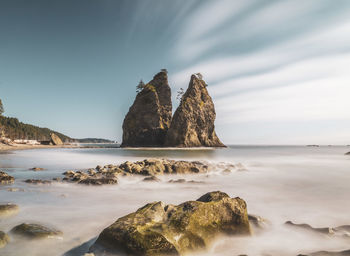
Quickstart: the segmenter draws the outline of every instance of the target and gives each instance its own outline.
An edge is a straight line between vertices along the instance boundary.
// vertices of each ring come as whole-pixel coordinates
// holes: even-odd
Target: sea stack
[[[175,113],[171,122],[170,128],[168,131],[165,142],[165,146],[170,147],[225,147],[225,145],[220,141],[215,132],[215,128],[214,123],[216,116],[214,105],[212,100],[207,90],[207,85],[200,74],[191,75],[189,86],[182,98],[180,104]]]
[[[123,140],[121,146],[124,147],[159,147],[164,145],[165,137],[170,126],[172,113],[171,90],[168,81],[167,70],[163,70],[155,75],[152,81],[146,84],[142,90],[137,95],[134,102],[126,116],[123,123]]]

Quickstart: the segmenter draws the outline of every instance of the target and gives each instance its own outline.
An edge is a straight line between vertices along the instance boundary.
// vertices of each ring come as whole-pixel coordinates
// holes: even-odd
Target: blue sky
[[[139,80],[149,81],[161,68],[167,68],[173,93],[173,106],[178,106],[174,95],[180,87],[187,88],[191,73],[201,72],[209,85],[208,89],[215,103],[217,115],[216,128],[219,137],[227,144],[350,144],[350,1],[345,0],[269,1],[255,0],[119,0],[0,0],[0,96],[5,106],[5,115],[17,117],[22,121],[53,129],[74,137],[100,137],[120,140],[122,133],[121,127],[124,116],[135,98],[135,88]]]

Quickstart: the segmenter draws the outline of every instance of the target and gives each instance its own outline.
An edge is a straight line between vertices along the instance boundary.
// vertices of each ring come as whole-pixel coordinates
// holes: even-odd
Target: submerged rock
[[[118,180],[114,178],[111,178],[104,177],[100,178],[89,178],[83,179],[78,182],[79,184],[92,185],[105,185],[110,184],[108,185],[114,184],[118,184]]]
[[[54,133],[52,133],[50,134],[51,142],[53,145],[63,145],[63,143],[59,136],[58,136]]]
[[[135,212],[118,219],[115,223],[103,230],[95,243],[89,250],[97,255],[101,252],[107,251],[114,252],[122,252],[131,255],[182,255],[197,251],[206,249],[214,240],[218,235],[250,235],[250,229],[245,201],[239,198],[231,198],[225,193],[217,191],[205,194],[196,201],[188,201],[179,205],[166,205],[161,202],[150,203],[139,209]]]
[[[206,87],[206,83],[197,75],[192,75],[188,88],[181,100],[180,104],[175,113],[171,122],[170,128],[166,136],[165,146],[172,147],[225,147],[225,145],[220,141],[215,132],[215,128],[214,123],[216,116],[214,105]]]
[[[133,104],[130,108],[129,111],[125,117],[123,124],[123,139],[121,147],[158,147],[164,145],[165,137],[170,125],[172,112],[171,91],[168,82],[167,71],[162,71],[154,76],[153,80],[146,84],[142,91],[138,93]]]
[[[31,224],[23,223],[13,228],[10,232],[15,235],[22,236],[27,238],[34,239],[49,238],[63,235],[64,234],[60,231],[52,228],[49,228],[39,224]]]
[[[284,224],[293,227],[304,229],[308,231],[314,232],[327,235],[334,235],[335,233],[333,229],[328,227],[322,228],[314,228],[308,224],[296,224],[290,221],[288,221]]]
[[[13,184],[15,179],[13,179],[15,178],[11,176],[6,173],[7,172],[0,171],[0,184]]]
[[[4,248],[10,240],[9,236],[5,233],[1,231],[0,232],[0,248]]]
[[[149,177],[145,177],[143,180],[143,181],[148,182],[157,182],[162,181],[160,179],[155,176],[147,176]]]
[[[344,251],[321,251],[312,253],[307,255],[301,254],[297,255],[300,256],[350,256],[350,250],[346,250]]]
[[[29,170],[36,171],[42,171],[46,169],[38,167],[32,167],[34,168],[30,168]]]
[[[49,180],[33,179],[28,179],[24,181],[25,183],[36,184],[36,185],[41,184],[50,184],[53,182]]]
[[[8,204],[4,204],[0,205],[0,217],[8,217],[17,214],[19,211],[19,206],[15,204],[9,203]]]

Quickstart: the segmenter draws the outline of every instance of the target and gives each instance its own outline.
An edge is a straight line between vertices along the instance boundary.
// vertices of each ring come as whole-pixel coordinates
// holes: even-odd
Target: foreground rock
[[[5,247],[10,240],[9,236],[5,233],[1,231],[0,232],[0,248],[1,248]]]
[[[7,217],[17,214],[19,212],[19,208],[18,205],[9,203],[7,204],[1,204],[0,207],[0,217]]]
[[[13,184],[15,179],[13,179],[15,178],[2,171],[0,171],[0,184]]]
[[[129,111],[125,117],[123,124],[123,140],[121,146],[124,147],[156,147],[163,146],[165,141],[165,137],[170,125],[172,112],[171,91],[168,82],[167,71],[162,71],[154,76],[153,80],[146,84],[142,91],[138,93],[133,104],[130,108]]]
[[[162,202],[156,202],[147,204],[135,212],[118,219],[115,223],[105,229],[99,236],[97,240],[89,250],[97,255],[103,251],[114,252],[122,252],[131,255],[182,255],[193,252],[206,249],[219,235],[250,235],[250,228],[248,218],[247,209],[245,201],[239,198],[231,198],[225,193],[217,191],[205,194],[196,201],[188,201],[179,205],[166,205]]]
[[[166,137],[165,146],[172,147],[224,147],[224,144],[220,141],[215,132],[214,122],[216,117],[214,105],[212,100],[206,88],[206,83],[197,75],[192,75],[191,78],[188,89],[182,98],[179,106],[174,115]]]
[[[50,134],[51,140],[50,142],[54,145],[63,145],[63,143],[59,136],[58,136],[54,133],[52,133]]]
[[[350,152],[348,152],[344,155],[350,155]]]
[[[63,233],[61,231],[51,228],[49,228],[39,224],[31,224],[23,223],[13,228],[10,232],[15,235],[21,236],[26,238],[33,239],[52,238],[52,237],[61,236]]]
[[[62,174],[65,175],[64,181],[93,185],[114,184],[118,184],[117,178],[118,176],[141,175],[152,177],[165,174],[183,174],[206,173],[208,170],[208,165],[197,161],[192,162],[186,161],[179,161],[163,159],[146,159],[142,161],[132,162],[127,161],[119,165],[114,165],[98,166],[94,169],[90,169],[86,172],[79,171],[75,172],[70,170]],[[145,181],[156,181],[156,178],[146,178]]]

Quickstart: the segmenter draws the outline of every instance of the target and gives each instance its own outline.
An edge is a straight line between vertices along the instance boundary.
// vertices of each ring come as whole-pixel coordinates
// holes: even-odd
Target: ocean
[[[244,254],[252,256],[266,255],[279,256],[286,256],[323,250],[350,250],[349,239],[323,236],[290,228],[283,224],[287,221],[310,224],[314,227],[333,227],[350,224],[350,156],[344,155],[350,148],[343,146],[323,146],[317,147],[295,146],[230,146],[223,149],[151,149],[89,148],[35,149],[0,153],[0,169],[15,177],[16,181],[13,185],[0,186],[0,204],[9,202],[19,205],[20,211],[16,216],[0,219],[0,230],[7,232],[13,227],[24,222],[40,223],[63,231],[63,237],[37,241],[25,241],[14,238],[6,247],[0,250],[1,256],[83,255],[88,245],[101,231],[120,217],[136,210],[149,202],[162,201],[168,204],[177,204],[190,200],[195,200],[206,192],[219,190],[228,193],[232,198],[237,196],[247,201],[248,213],[258,215],[268,220],[269,224],[264,231],[256,233],[250,237],[220,237],[206,253],[202,252],[197,255],[237,255]],[[48,185],[36,185],[24,183],[24,179],[51,179],[55,177],[63,177],[62,173],[68,170],[85,170],[99,165],[118,164],[127,161],[139,161],[148,158],[165,158],[179,160],[196,160],[210,162],[214,167],[207,174],[160,176],[161,182],[142,182],[143,177],[131,177],[119,178],[119,185],[87,186],[68,183],[55,183]],[[245,167],[247,171],[239,171],[233,168],[231,173],[222,172],[226,167],[239,162]],[[201,181],[201,183],[168,183],[169,179],[179,179]],[[31,167],[42,167],[44,171],[30,171]],[[19,188],[15,192],[8,191],[9,188]]]

